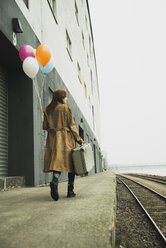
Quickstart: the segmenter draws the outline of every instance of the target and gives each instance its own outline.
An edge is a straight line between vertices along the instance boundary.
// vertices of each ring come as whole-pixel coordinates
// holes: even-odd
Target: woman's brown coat
[[[74,121],[71,109],[68,105],[64,104],[58,102],[58,103],[53,111],[48,115],[45,109],[44,113],[43,128],[43,129],[48,131],[46,143],[46,146],[44,158],[44,172],[49,172],[54,170],[59,171],[70,172],[74,172],[71,157],[71,150],[76,147],[76,142],[80,143],[80,145],[83,141],[79,135]]]

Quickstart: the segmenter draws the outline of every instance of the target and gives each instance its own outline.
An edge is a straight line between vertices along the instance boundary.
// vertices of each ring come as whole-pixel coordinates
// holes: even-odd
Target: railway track
[[[150,176],[146,175],[132,174],[127,174],[125,175],[130,175],[131,176],[140,178],[145,179],[159,183],[166,185],[166,179],[159,178],[155,177],[148,175]]]
[[[134,197],[150,220],[153,225],[165,243],[166,245],[166,197],[151,189],[131,179],[126,178],[125,176],[119,175],[116,177],[121,181]]]

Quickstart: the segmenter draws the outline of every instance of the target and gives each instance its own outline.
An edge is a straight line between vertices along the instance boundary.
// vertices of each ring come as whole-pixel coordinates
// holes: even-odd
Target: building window
[[[72,43],[68,33],[66,29],[66,45],[67,47],[66,48],[71,59],[72,61]]]
[[[80,81],[80,83],[82,83],[81,80],[81,71],[79,63],[77,63],[78,76],[78,77]]]
[[[92,49],[91,38],[89,34],[89,46],[90,56],[92,53]]]
[[[86,134],[86,139],[89,144],[89,136],[90,135]]]
[[[91,99],[89,95],[88,99],[89,101],[89,108],[91,108]]]
[[[89,55],[87,53],[87,64],[89,67]]]
[[[87,87],[84,81],[84,88],[86,98],[88,95],[87,91]]]
[[[52,101],[53,95],[53,91],[49,86],[49,91],[48,98],[47,96],[48,101],[47,105]]]
[[[84,35],[82,31],[82,43],[85,50],[85,44]]]
[[[29,7],[29,0],[23,0],[23,1],[25,4],[28,9]]]
[[[78,25],[79,25],[78,10],[78,9],[76,1],[75,2],[75,13]]]
[[[90,71],[91,81],[91,92],[93,96],[93,81],[92,70]]]
[[[82,85],[83,87],[84,85],[84,80],[81,70],[79,63],[77,62],[78,76],[79,80]]]
[[[95,131],[95,126],[94,113],[94,106],[92,106],[92,112],[93,124],[93,128]]]
[[[86,98],[87,96],[88,98],[88,93],[86,83],[85,83],[83,75],[82,75],[79,63],[77,62],[78,76],[79,79],[82,86],[83,86]]]
[[[85,21],[87,29],[88,29],[88,25],[87,16],[85,13]]]
[[[51,10],[56,22],[57,22],[57,0],[47,0],[51,9]]]
[[[56,15],[56,9],[57,11],[56,6],[56,0],[48,0],[52,9]]]

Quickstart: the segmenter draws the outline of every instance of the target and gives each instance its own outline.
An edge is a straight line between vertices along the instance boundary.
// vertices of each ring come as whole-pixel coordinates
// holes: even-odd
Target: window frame
[[[24,3],[29,10],[29,0],[23,0]]]
[[[71,60],[72,61],[73,61],[72,56],[72,43],[68,32],[66,28],[66,49],[68,53]]]
[[[77,22],[78,26],[79,24],[79,15],[78,8],[76,0],[75,1],[75,14]]]
[[[54,18],[56,23],[58,24],[57,17],[57,0],[47,0],[49,6]],[[52,6],[51,1],[55,3],[55,5],[53,4],[55,6]]]
[[[83,31],[82,32],[82,42],[84,50],[85,50],[85,39]]]
[[[91,84],[91,92],[92,96],[94,92],[93,83],[93,74],[92,70],[90,70]]]
[[[82,86],[81,75],[81,69],[79,63],[77,61],[77,65],[78,77],[81,84]]]
[[[89,49],[90,57],[92,57],[92,42],[90,34],[89,35]]]

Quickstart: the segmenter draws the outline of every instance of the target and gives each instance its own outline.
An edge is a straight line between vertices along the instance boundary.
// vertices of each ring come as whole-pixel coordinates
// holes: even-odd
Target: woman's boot
[[[59,199],[58,188],[58,179],[55,179],[51,181],[50,184],[51,192],[50,193],[52,198],[56,201]]]
[[[53,179],[50,183],[50,187],[51,191],[50,193],[52,198],[56,201],[59,199],[58,188],[58,179],[61,173],[59,172],[54,171],[53,174]]]
[[[67,197],[69,198],[77,196],[76,195],[73,190],[74,190],[74,184],[75,174],[73,173],[68,173],[68,190]]]

